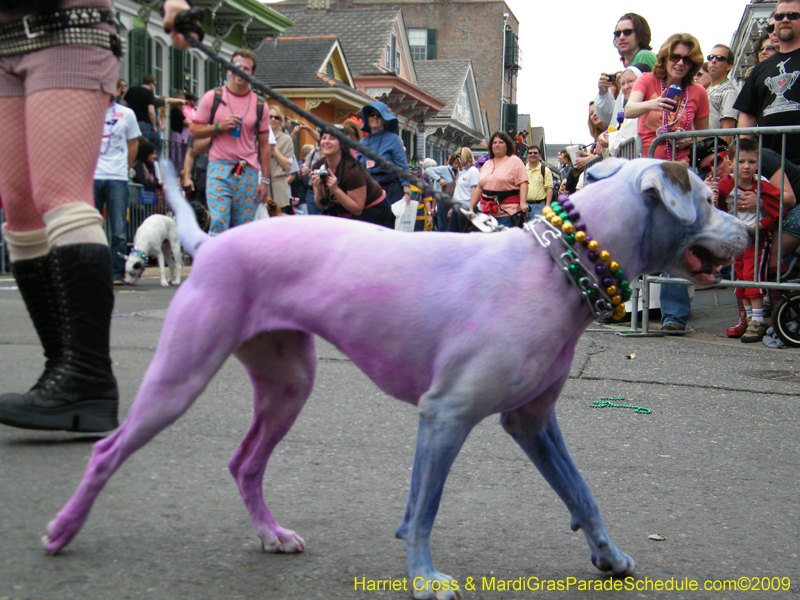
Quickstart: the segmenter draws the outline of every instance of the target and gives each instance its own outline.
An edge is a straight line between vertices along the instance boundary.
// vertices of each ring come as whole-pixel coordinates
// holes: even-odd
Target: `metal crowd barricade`
[[[693,138],[695,148],[698,138],[733,136],[737,141],[741,135],[750,135],[757,136],[759,143],[759,174],[761,170],[761,157],[763,145],[763,135],[782,135],[782,147],[781,156],[782,162],[781,175],[785,173],[787,134],[800,134],[800,126],[789,127],[763,127],[676,132],[667,133],[656,137],[650,147],[648,156],[652,158],[658,144],[665,141],[672,144],[672,152],[676,150],[675,145],[679,139]],[[640,284],[633,286],[631,320],[631,332],[635,335],[638,330],[638,291],[640,286],[643,292],[643,319],[641,335],[654,335],[649,332],[649,283],[673,285],[693,285],[689,280],[651,275],[644,275]],[[761,288],[769,290],[790,291],[800,291],[800,282],[788,283],[781,283],[781,269],[777,269],[776,282],[760,281],[757,269],[755,276],[756,280],[752,282],[723,280],[715,286],[719,287]],[[783,197],[785,177],[781,177],[780,213],[777,235],[779,256],[782,252],[781,236],[783,229],[783,212],[784,206]],[[716,142],[713,169],[715,175],[717,168]],[[734,208],[736,205],[735,199],[738,195],[738,186],[734,185]],[[738,185],[738,175],[737,170],[734,166],[733,173]],[[757,206],[757,220],[760,220],[760,206]],[[732,162],[736,165],[738,161],[738,151]],[[758,247],[758,232],[757,230],[755,243]],[[759,179],[758,186],[759,198],[761,185]]]
[[[642,143],[641,139],[637,134],[631,138],[620,144],[616,157],[619,158],[629,160],[642,157]]]

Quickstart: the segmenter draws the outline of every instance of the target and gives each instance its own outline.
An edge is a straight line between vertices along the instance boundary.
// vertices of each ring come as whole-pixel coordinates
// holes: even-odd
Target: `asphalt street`
[[[431,541],[436,567],[458,579],[466,599],[589,598],[800,598],[800,452],[798,448],[798,411],[800,407],[800,349],[776,350],[724,338],[724,328],[736,321],[731,290],[698,291],[690,323],[695,330],[683,336],[635,337],[615,335],[613,326],[586,333],[580,340],[569,380],[556,409],[568,448],[598,500],[611,540],[637,561],[636,576],[616,592],[586,589],[616,583],[593,567],[582,534],[571,532],[566,508],[493,417],[476,426],[456,461],[446,487]],[[357,582],[402,581],[407,575],[404,544],[393,535],[403,516],[417,427],[415,408],[383,395],[339,350],[320,339],[317,386],[308,404],[270,461],[265,478],[265,497],[278,522],[303,536],[308,550],[295,556],[263,553],[226,466],[251,420],[251,391],[238,361],[230,359],[188,413],[127,461],[102,491],[82,532],[57,556],[46,555],[39,540],[46,526],[80,482],[95,436],[27,431],[0,426],[0,599],[322,599],[411,598],[411,591],[356,590]],[[121,392],[120,418],[126,414],[156,348],[164,314],[176,289],[159,287],[156,269],[150,269],[137,287],[117,288],[112,333],[112,357]],[[3,391],[28,389],[42,369],[42,352],[13,279],[0,276],[0,369]],[[649,414],[619,407],[591,408],[593,400],[617,396],[615,403],[648,408]],[[780,379],[758,378],[744,373],[755,370],[781,372]],[[658,584],[683,590],[659,591]]]

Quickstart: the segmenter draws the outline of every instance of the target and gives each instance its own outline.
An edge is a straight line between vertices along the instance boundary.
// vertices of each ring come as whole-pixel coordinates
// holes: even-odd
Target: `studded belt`
[[[114,24],[112,11],[104,8],[73,8],[42,15],[30,13],[19,20],[0,26],[0,56],[8,56],[31,52],[58,45],[93,45],[111,50],[116,56],[121,57],[123,53],[122,43],[119,36],[91,26],[103,23]]]

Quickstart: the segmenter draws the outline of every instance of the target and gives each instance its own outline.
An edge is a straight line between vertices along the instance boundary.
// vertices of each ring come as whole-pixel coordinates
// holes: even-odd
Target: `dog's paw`
[[[256,532],[262,543],[262,547],[265,552],[276,553],[293,553],[305,551],[306,545],[304,540],[297,534],[293,531],[278,526],[275,529],[262,532]]]
[[[59,515],[58,515],[47,525],[46,534],[42,536],[41,541],[45,549],[49,554],[54,555],[67,546],[80,530],[85,519],[74,521],[67,520]]]
[[[165,280],[161,280],[160,285],[163,287],[168,287],[169,285],[169,283]]]
[[[626,576],[633,575],[636,567],[636,563],[631,557],[617,549],[613,544],[609,542],[608,546],[601,550],[599,554],[592,554],[592,562],[596,568],[604,572],[610,572],[616,576]]]
[[[169,283],[169,285],[175,286],[179,286],[180,285],[180,281],[178,280],[171,280]]]

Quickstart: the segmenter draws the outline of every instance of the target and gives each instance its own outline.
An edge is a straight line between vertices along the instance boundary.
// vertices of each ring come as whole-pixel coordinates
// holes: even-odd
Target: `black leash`
[[[175,29],[182,34],[190,45],[227,69],[248,82],[252,88],[269,96],[319,128],[321,132],[334,136],[346,147],[354,149],[369,158],[400,179],[412,182],[428,196],[467,217],[478,230],[486,232],[500,231],[506,228],[489,215],[471,211],[448,195],[434,189],[421,179],[395,165],[373,151],[345,135],[342,131],[303,109],[251,75],[243,71],[237,66],[216,54],[201,44],[204,34],[200,25],[204,17],[204,9],[198,7],[181,13],[175,18]],[[197,34],[197,38],[190,34]]]

